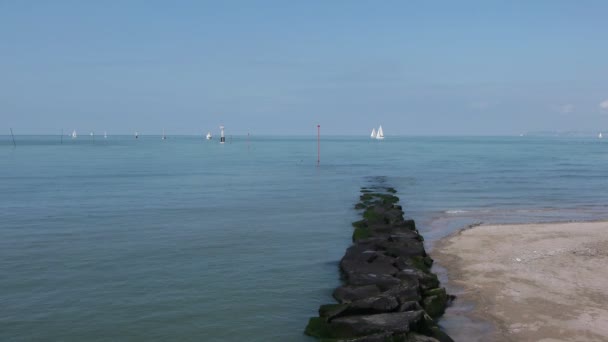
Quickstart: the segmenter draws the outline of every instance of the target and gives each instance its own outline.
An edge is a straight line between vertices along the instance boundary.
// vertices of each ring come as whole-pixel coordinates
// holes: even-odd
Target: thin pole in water
[[[320,126],[318,123],[317,127],[318,131],[317,142],[318,151],[317,166],[321,165],[320,164]]]
[[[16,144],[12,128],[10,128],[11,135],[14,147],[15,148],[16,148]]]

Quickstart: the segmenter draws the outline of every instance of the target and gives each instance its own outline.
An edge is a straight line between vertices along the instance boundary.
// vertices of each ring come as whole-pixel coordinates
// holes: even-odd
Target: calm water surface
[[[223,145],[196,137],[172,137],[164,142],[158,137],[80,137],[74,140],[50,136],[17,136],[17,148],[12,148],[9,137],[0,137],[0,341],[243,341],[312,341],[301,333],[309,316],[314,316],[319,304],[331,302],[331,292],[339,283],[337,263],[350,243],[351,223],[358,217],[352,207],[357,200],[359,187],[384,181],[398,189],[406,214],[416,219],[429,244],[462,226],[475,222],[509,222],[608,219],[608,144],[598,139],[494,137],[390,137],[383,141],[346,137],[327,137],[322,140],[321,167],[316,167],[316,137],[234,138]]]

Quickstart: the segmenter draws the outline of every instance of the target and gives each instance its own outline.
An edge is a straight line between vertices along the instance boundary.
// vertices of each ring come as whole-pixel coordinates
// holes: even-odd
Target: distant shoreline
[[[494,325],[495,329],[479,340],[500,341],[534,341],[549,338],[564,340],[602,341],[608,339],[608,288],[604,286],[608,270],[608,221],[588,221],[582,222],[485,225],[468,227],[438,241],[431,254],[440,265],[446,268],[449,279],[447,287],[458,287],[462,289],[456,304],[466,302],[475,305],[467,315],[474,320],[484,319]]]

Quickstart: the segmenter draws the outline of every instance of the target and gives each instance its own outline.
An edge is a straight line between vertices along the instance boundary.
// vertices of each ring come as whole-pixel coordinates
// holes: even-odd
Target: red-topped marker
[[[318,149],[318,153],[317,166],[320,165],[320,125],[317,125],[318,133],[317,141]]]

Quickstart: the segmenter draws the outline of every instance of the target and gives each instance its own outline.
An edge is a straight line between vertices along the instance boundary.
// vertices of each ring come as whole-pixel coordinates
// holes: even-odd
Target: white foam
[[[448,210],[444,212],[447,214],[459,214],[467,212],[468,211],[462,210]]]

